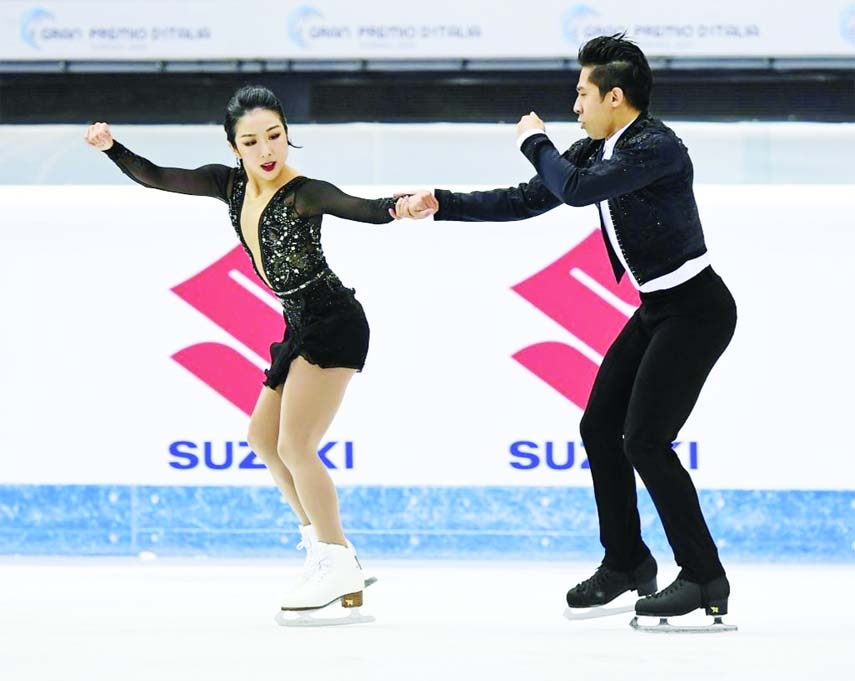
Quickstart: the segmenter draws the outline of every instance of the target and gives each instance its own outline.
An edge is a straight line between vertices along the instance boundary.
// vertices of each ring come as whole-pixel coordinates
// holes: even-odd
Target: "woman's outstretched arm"
[[[228,186],[232,169],[222,164],[209,164],[193,170],[187,169],[161,167],[135,154],[114,139],[107,123],[99,122],[90,126],[84,136],[85,141],[91,146],[105,153],[131,179],[144,186],[171,192],[217,198],[228,202]]]

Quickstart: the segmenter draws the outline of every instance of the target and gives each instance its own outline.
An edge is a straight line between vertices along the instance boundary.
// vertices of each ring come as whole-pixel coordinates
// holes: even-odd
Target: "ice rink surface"
[[[732,589],[728,622],[739,625],[737,633],[704,635],[657,635],[632,631],[627,614],[596,620],[570,622],[562,617],[564,591],[592,571],[589,564],[549,562],[366,561],[366,571],[381,580],[365,592],[364,613],[376,615],[375,623],[341,627],[305,628],[279,627],[274,621],[279,595],[300,570],[295,561],[257,561],[2,558],[0,562],[0,678],[4,681],[161,681],[386,680],[461,679],[483,681],[573,679],[653,681],[715,679],[852,681],[855,677],[855,568],[851,565],[775,565],[733,564],[728,566]],[[671,581],[677,569],[660,563],[660,588]]]

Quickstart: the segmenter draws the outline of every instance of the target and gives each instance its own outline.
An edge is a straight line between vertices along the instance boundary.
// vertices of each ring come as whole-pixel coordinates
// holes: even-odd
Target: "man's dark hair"
[[[625,33],[608,36],[600,36],[592,39],[579,48],[578,61],[582,67],[593,67],[588,80],[597,86],[602,99],[611,89],[617,87],[622,90],[627,101],[632,107],[643,112],[648,110],[652,85],[652,75],[647,59],[639,47],[633,42],[625,38]]]

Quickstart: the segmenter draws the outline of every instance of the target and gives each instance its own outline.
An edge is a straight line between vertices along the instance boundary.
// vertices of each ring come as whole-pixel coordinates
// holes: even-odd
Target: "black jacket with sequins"
[[[706,247],[693,190],[693,167],[686,148],[674,132],[660,121],[643,113],[621,135],[609,160],[601,160],[604,140],[583,139],[577,142],[561,155],[545,134],[535,134],[524,141],[521,149],[539,173],[528,182],[514,187],[481,192],[456,193],[438,189],[434,192],[440,205],[435,220],[506,221],[523,219],[541,214],[563,203],[574,206],[584,206],[607,201],[622,253],[636,280],[641,284],[673,271],[686,262],[705,253]],[[616,280],[621,280],[624,270],[606,234],[601,215],[601,226]]]
[[[300,176],[293,179],[278,189],[260,214],[258,225],[258,238],[261,264],[257,263],[245,240],[240,223],[240,217],[247,181],[245,170],[218,164],[210,164],[194,170],[160,167],[135,154],[119,143],[115,143],[105,152],[129,178],[145,186],[173,192],[217,198],[228,204],[232,225],[261,279],[268,281],[272,290],[281,297],[295,293],[322,277],[332,274],[323,254],[320,235],[322,215],[328,214],[345,219],[369,223],[386,223],[393,219],[388,211],[396,205],[393,198],[365,199],[348,195],[330,183]]]

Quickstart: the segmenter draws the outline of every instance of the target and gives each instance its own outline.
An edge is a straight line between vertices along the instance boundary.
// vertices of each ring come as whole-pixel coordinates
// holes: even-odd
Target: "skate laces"
[[[302,526],[299,528],[300,540],[296,545],[296,549],[301,550],[306,550],[310,553],[311,548],[317,540],[314,537],[314,531],[311,525],[306,526]]]
[[[604,565],[600,565],[591,577],[577,585],[576,589],[583,591],[590,591],[607,583],[609,577],[608,573],[612,571]]]
[[[330,572],[332,561],[329,557],[323,557],[316,562],[312,567],[313,567],[312,571],[308,578],[308,581],[315,582],[322,582]]]
[[[299,550],[305,550],[306,554],[303,566],[303,575],[304,579],[310,578],[315,568],[313,560],[313,549],[312,544],[309,540],[305,539],[299,542],[295,547]]]

